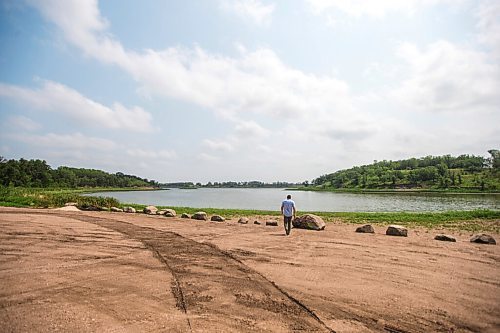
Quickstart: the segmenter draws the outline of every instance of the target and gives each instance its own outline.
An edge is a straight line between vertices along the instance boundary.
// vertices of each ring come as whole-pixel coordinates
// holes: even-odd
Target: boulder
[[[121,209],[116,207],[112,207],[109,209],[113,212],[123,212],[123,209]]]
[[[129,213],[136,213],[136,212],[135,208],[128,206],[129,207],[124,207],[123,210],[124,212]]]
[[[84,204],[85,205],[83,205],[79,207],[81,210],[88,211],[101,211],[101,207],[97,206]]]
[[[186,213],[182,213],[181,218],[186,218],[191,219],[191,215],[190,215]]]
[[[450,235],[441,234],[437,234],[434,239],[437,240],[441,241],[456,242],[456,238]]]
[[[157,214],[155,213],[159,210],[154,206],[148,206],[144,208],[143,211],[146,214],[151,214],[149,215]]]
[[[387,230],[386,231],[386,235],[397,236],[407,237],[407,232],[408,234],[407,228],[397,225],[389,225]]]
[[[278,226],[278,221],[272,220],[268,220],[270,221],[266,221],[265,225],[268,226]]]
[[[163,213],[164,216],[169,217],[176,217],[176,211],[172,209],[165,209]]]
[[[207,218],[207,213],[203,212],[196,212],[196,213],[192,215],[192,219],[199,220],[204,220],[206,221],[208,217]]]
[[[249,219],[245,217],[241,217],[238,221],[238,223],[243,224],[247,224],[249,223]]]
[[[255,219],[254,224],[259,225],[261,225],[261,222],[256,220]]]
[[[356,232],[359,233],[373,233],[375,232],[373,227],[371,225],[367,224],[362,226],[361,226],[356,229]]]
[[[210,220],[212,221],[219,222],[224,222],[225,220],[225,218],[219,215],[215,215],[213,216],[212,216]]]
[[[75,206],[79,205],[75,202],[69,202],[65,203],[65,205],[66,207],[71,206]]]
[[[495,240],[492,236],[485,234],[476,234],[478,235],[474,235],[470,240],[470,242],[484,244],[489,244],[496,245],[496,241]]]
[[[316,215],[310,214],[306,214],[299,217],[295,218],[292,222],[294,228],[308,229],[313,230],[321,230],[325,229],[326,225],[322,218]]]

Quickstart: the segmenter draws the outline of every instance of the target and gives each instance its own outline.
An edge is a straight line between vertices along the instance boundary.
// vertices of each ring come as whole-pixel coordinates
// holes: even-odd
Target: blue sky
[[[448,154],[474,154],[486,156],[488,149],[500,147],[500,2],[469,0],[292,0],[286,1],[250,0],[165,1],[3,0],[0,4],[0,154],[6,158],[37,158],[46,160],[53,168],[63,165],[129,173],[160,181],[304,181],[341,169],[378,160]]]

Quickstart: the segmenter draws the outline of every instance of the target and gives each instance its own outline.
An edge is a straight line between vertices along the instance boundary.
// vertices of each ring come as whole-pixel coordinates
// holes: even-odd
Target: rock
[[[278,226],[278,222],[273,220],[269,221],[266,221],[265,225],[268,226]]]
[[[167,217],[176,217],[176,211],[172,209],[165,209],[163,215]]]
[[[123,212],[123,209],[121,209],[116,207],[112,207],[109,209],[113,212]]]
[[[69,202],[65,203],[66,208],[68,206],[75,206],[79,205],[75,202]]]
[[[123,210],[124,212],[129,213],[136,213],[136,212],[135,208],[128,206],[129,207],[124,207]]]
[[[249,219],[245,217],[241,217],[238,221],[238,223],[244,224],[248,224],[249,220]]]
[[[361,233],[374,233],[374,230],[372,226],[368,224],[361,226],[356,229],[356,232]]]
[[[191,219],[191,215],[187,214],[188,213],[183,213],[181,216],[181,218],[186,218]]]
[[[406,228],[402,226],[396,225],[390,225],[386,231],[386,235],[397,236],[407,237],[407,232],[408,232]]]
[[[157,214],[155,213],[159,210],[154,206],[148,206],[144,208],[143,211],[146,214],[151,214],[149,215]]]
[[[82,209],[80,210],[89,211],[101,211],[101,208],[97,206],[85,204],[78,208]]]
[[[99,210],[102,211],[109,211],[109,208],[107,207],[99,207]]]
[[[225,218],[219,215],[215,215],[211,217],[211,221],[220,222],[224,222],[225,220]]]
[[[470,240],[470,242],[484,244],[489,244],[496,245],[496,241],[495,240],[492,236],[485,234],[476,234],[478,235],[474,235]]]
[[[294,228],[298,228],[314,230],[321,230],[325,229],[326,225],[322,218],[316,215],[310,214],[305,214],[305,215],[295,218],[292,222]]]
[[[65,207],[56,208],[56,210],[67,211],[80,211],[80,209],[75,206],[63,206]]]
[[[254,221],[254,224],[259,225],[261,225],[261,222],[259,221]]]
[[[434,239],[436,240],[443,241],[456,242],[456,241],[455,237],[451,236],[452,235],[439,234],[437,235],[436,235]]]
[[[207,218],[207,213],[203,212],[198,212],[192,215],[192,219],[199,220],[205,220],[206,222]]]

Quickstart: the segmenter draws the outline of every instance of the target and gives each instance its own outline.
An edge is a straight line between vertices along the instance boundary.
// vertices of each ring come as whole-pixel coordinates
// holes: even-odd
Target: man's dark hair
[[[291,199],[291,195],[287,195],[287,199]]]

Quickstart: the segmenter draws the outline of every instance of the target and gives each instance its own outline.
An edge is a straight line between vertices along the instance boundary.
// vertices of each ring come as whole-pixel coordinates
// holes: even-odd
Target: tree
[[[488,150],[488,152],[491,156],[490,160],[490,164],[493,169],[499,169],[500,167],[500,150],[494,149],[490,149],[492,150]]]

